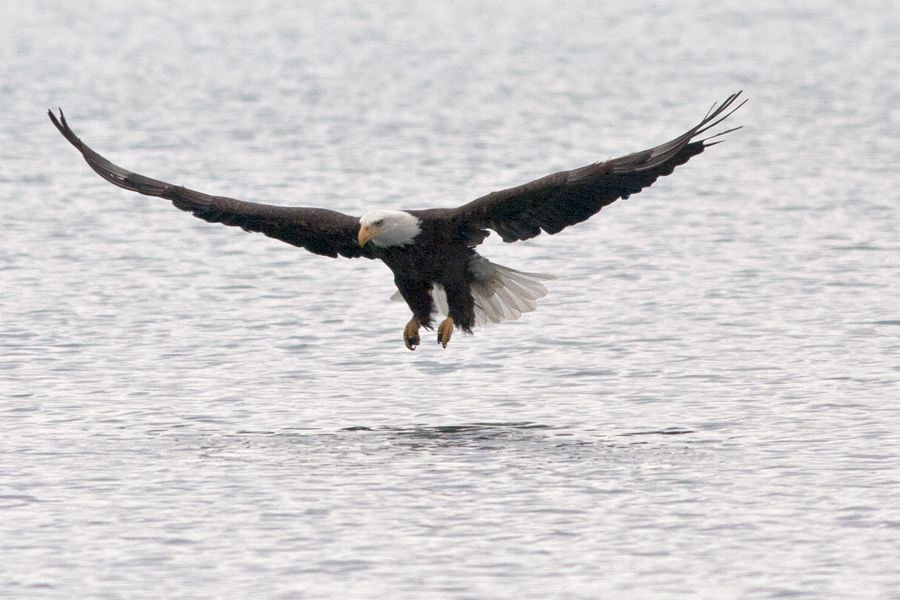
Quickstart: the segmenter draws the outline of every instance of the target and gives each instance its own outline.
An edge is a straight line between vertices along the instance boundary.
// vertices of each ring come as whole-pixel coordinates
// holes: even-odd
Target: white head
[[[421,231],[419,219],[413,215],[404,211],[388,210],[373,210],[368,212],[360,218],[360,228],[358,236],[359,244],[363,246],[369,241],[379,247],[403,246],[412,244],[414,239]]]

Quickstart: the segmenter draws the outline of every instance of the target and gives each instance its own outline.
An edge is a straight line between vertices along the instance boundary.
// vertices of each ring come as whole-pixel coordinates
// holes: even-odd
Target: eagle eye
[[[379,227],[383,226],[384,222],[383,218],[378,220],[374,222],[375,227]]]

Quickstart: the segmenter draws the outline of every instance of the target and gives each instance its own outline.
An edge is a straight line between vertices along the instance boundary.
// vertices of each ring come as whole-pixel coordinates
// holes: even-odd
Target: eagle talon
[[[452,336],[454,322],[452,318],[449,317],[442,321],[438,328],[437,336],[437,340],[445,349]]]
[[[413,352],[420,343],[420,337],[418,332],[420,325],[419,319],[413,318],[407,324],[404,329],[403,335],[405,346]]]

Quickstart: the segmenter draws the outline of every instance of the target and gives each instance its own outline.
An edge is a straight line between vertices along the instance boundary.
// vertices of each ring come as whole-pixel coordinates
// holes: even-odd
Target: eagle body
[[[414,349],[419,343],[419,327],[431,329],[435,313],[447,315],[438,328],[438,340],[445,348],[455,327],[470,334],[475,326],[515,318],[536,308],[536,301],[548,292],[542,282],[554,276],[520,271],[495,264],[474,250],[493,230],[507,243],[530,239],[542,233],[553,234],[593,216],[605,206],[639,192],[717,142],[708,141],[739,128],[729,129],[701,139],[695,138],[722,122],[747,101],[737,102],[740,91],[710,109],[699,123],[676,138],[652,148],[550,175],[519,186],[492,193],[455,208],[435,208],[423,210],[371,210],[359,218],[325,208],[276,206],[212,195],[151,178],[117,166],[82,142],[69,126],[61,110],[59,116],[48,110],[49,117],[58,130],[80,152],[92,170],[118,187],[171,201],[174,206],[202,219],[263,234],[323,256],[380,259],[392,271],[399,296],[409,307],[413,315],[402,335],[407,348]]]
[[[431,329],[433,316],[437,311],[446,313],[460,330],[471,333],[476,323],[476,303],[471,287],[486,279],[478,268],[487,261],[473,249],[489,234],[486,230],[475,228],[455,218],[452,211],[444,209],[403,211],[417,220],[421,231],[405,243],[384,247],[374,246],[373,251],[375,257],[382,260],[392,272],[397,289],[423,327]],[[435,289],[442,293],[446,303],[446,309],[441,311],[434,301]]]
[[[418,215],[421,225],[421,232],[407,245],[373,249],[375,257],[381,259],[393,273],[395,285],[415,316],[423,327],[430,329],[436,308],[432,293],[434,286],[438,285],[445,291],[449,310],[449,315],[460,329],[470,333],[475,324],[474,300],[468,288],[475,275],[469,271],[469,262],[477,254],[470,246],[452,218],[447,215],[435,214],[443,211],[420,211],[427,214]]]

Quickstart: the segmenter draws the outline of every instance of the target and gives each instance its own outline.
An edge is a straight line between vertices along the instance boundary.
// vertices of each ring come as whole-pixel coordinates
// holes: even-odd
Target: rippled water
[[[5,598],[51,597],[816,598],[900,598],[900,269],[898,16],[893,3],[707,3],[455,3],[451,6],[255,3],[250,7],[154,2],[47,2],[5,2],[0,9],[0,448],[0,590]],[[409,353],[399,339],[407,308],[391,301],[391,274],[379,263],[319,258],[275,241],[193,219],[161,201],[119,191],[95,176],[45,119],[46,107],[61,105],[83,139],[125,166],[200,189],[263,202],[325,206],[358,214],[367,208],[449,206],[550,172],[654,145],[693,125],[710,104],[739,88],[752,99],[734,118],[746,128],[644,192],[559,235],[511,245],[490,240],[483,253],[510,267],[559,274],[536,314]]]

